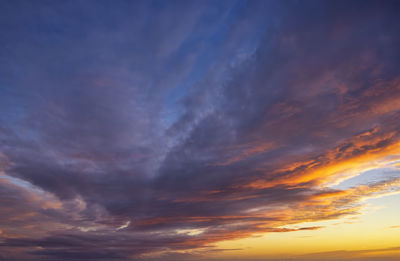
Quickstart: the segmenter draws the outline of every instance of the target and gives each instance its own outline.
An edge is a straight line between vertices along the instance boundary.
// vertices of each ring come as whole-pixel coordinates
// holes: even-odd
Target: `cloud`
[[[317,1],[301,2],[210,2],[170,3],[156,2],[118,3],[73,1],[65,3],[2,3],[0,27],[6,36],[0,42],[2,49],[0,94],[0,247],[9,260],[116,260],[202,257],[219,249],[214,246],[220,241],[245,238],[258,234],[323,229],[319,226],[302,226],[302,223],[328,220],[361,214],[364,199],[400,192],[398,177],[334,190],[333,185],[372,169],[390,168],[396,171],[399,158],[399,114],[400,84],[398,66],[398,5],[394,2],[363,1],[322,3]]]
[[[357,260],[375,260],[379,257],[379,260],[395,260],[398,256],[400,249],[400,247],[393,247],[389,248],[374,249],[360,250],[355,250],[351,251],[343,250],[310,254],[304,255],[297,260],[307,259],[305,260],[350,260],[348,259]],[[382,256],[383,253],[389,254]]]

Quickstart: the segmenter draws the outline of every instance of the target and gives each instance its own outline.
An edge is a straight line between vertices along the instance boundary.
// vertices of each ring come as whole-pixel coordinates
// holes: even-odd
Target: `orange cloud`
[[[374,128],[350,139],[336,147],[314,158],[303,161],[291,163],[278,169],[271,173],[266,173],[265,179],[259,179],[247,184],[241,186],[258,189],[272,187],[280,184],[294,186],[308,182],[312,182],[321,185],[327,183],[337,183],[346,179],[350,178],[368,170],[382,167],[386,167],[394,162],[396,158],[400,159],[400,141],[396,132],[382,133],[378,131],[378,128]]]
[[[261,153],[266,153],[264,152],[270,151],[278,147],[278,145],[274,142],[267,142],[265,143],[257,144],[253,143],[245,144],[236,148],[237,151],[236,151],[234,156],[232,156],[225,160],[220,162],[218,162],[214,165],[220,166],[223,166],[238,162],[243,160],[257,155]]]

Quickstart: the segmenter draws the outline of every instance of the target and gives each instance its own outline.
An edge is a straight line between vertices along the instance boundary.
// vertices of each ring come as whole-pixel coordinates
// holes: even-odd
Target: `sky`
[[[1,0],[0,9],[0,261],[7,261],[104,261],[345,261],[393,261],[400,258],[400,1],[375,1],[249,0],[112,1],[104,0]]]

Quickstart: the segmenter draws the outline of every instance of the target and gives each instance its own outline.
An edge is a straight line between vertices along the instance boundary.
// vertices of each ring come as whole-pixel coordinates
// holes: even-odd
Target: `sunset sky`
[[[221,0],[141,1],[127,0],[0,0],[0,261],[7,261],[307,261],[400,261],[400,1],[310,0]]]

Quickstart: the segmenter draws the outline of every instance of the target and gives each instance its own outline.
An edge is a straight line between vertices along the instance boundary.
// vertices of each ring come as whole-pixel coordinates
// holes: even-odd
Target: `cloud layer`
[[[262,233],[323,229],[301,225],[305,222],[322,221],[361,213],[363,199],[400,192],[400,182],[398,174],[382,181],[356,185],[347,189],[334,188],[335,184],[373,169],[388,168],[398,173],[400,157],[400,71],[400,42],[399,3],[395,1],[306,1],[248,1],[166,1],[144,2],[75,1],[59,2],[3,1],[0,5],[0,27],[3,34],[0,44],[0,260],[115,260],[201,258],[214,251],[224,251],[214,247],[219,241],[243,238]]]

